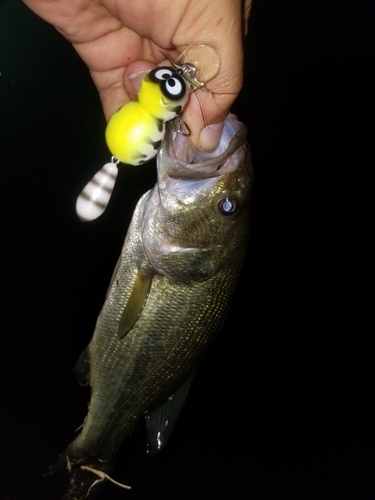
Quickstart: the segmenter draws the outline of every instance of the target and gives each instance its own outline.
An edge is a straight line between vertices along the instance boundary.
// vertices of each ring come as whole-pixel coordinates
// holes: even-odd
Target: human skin
[[[87,65],[99,93],[106,119],[121,106],[137,97],[139,86],[145,74],[158,64],[165,63],[167,58],[173,62],[189,45],[204,44],[213,47],[220,58],[220,69],[217,75],[206,85],[213,93],[200,92],[199,99],[191,95],[182,117],[191,130],[193,142],[201,149],[209,151],[215,148],[220,139],[223,120],[241,89],[243,76],[243,47],[242,42],[251,6],[250,0],[194,0],[24,0],[25,4],[43,19],[55,26],[60,33],[73,44],[76,51]]]

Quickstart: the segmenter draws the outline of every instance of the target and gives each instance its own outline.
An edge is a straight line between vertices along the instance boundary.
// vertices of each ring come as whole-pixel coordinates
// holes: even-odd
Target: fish
[[[80,433],[50,469],[49,474],[63,473],[67,486],[63,500],[96,498],[106,480],[111,480],[110,474],[119,448],[142,419],[146,419],[148,454],[155,455],[165,447],[188,393],[200,360],[220,330],[227,316],[246,253],[249,221],[248,206],[253,179],[253,171],[250,152],[246,142],[247,128],[231,113],[226,120],[220,144],[213,153],[198,151],[188,137],[179,133],[177,126],[168,126],[167,134],[157,158],[157,181],[155,186],[141,197],[136,207],[91,341],[78,360],[75,371],[81,385],[90,385],[91,395],[88,413]]]

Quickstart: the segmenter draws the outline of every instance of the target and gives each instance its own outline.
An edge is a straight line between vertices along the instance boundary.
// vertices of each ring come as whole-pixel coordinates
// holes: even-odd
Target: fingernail
[[[129,81],[130,84],[137,94],[139,91],[139,89],[143,79],[148,74],[150,70],[141,70],[143,71],[139,71],[132,74],[127,77]]]
[[[214,151],[217,147],[219,145],[224,125],[224,121],[218,123],[206,126],[202,131],[199,138],[199,143],[198,148],[203,151],[210,152]]]

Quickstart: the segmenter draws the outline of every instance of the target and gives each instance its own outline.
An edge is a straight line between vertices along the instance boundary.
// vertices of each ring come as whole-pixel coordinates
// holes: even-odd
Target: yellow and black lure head
[[[193,89],[187,79],[173,68],[169,67],[158,67],[147,74],[141,85],[138,96],[139,104],[153,117],[164,122],[171,120],[180,114],[187,103],[189,94]]]

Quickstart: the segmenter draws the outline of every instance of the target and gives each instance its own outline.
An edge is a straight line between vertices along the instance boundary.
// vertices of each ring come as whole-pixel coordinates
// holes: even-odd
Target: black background
[[[130,437],[119,456],[112,476],[134,488],[128,493],[109,485],[102,496],[107,500],[138,499],[361,500],[375,499],[374,316],[373,290],[374,230],[373,176],[374,112],[374,2],[254,0],[246,47],[244,88],[233,110],[248,127],[256,177],[251,206],[251,242],[246,264],[227,323],[202,363],[185,407],[165,453],[153,460],[146,459],[143,425]],[[0,350],[0,500],[50,500],[42,485],[43,473],[72,439],[85,414],[89,393],[78,387],[71,369],[91,336],[136,201],[154,182],[154,166],[121,170],[113,199],[104,216],[91,224],[80,224],[75,213],[75,200],[81,189],[108,157],[103,134],[105,123],[98,97],[87,70],[67,41],[19,2],[7,1],[0,3],[1,280],[2,284]]]

